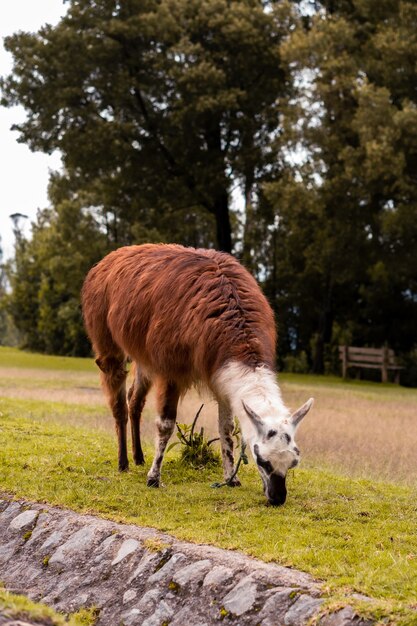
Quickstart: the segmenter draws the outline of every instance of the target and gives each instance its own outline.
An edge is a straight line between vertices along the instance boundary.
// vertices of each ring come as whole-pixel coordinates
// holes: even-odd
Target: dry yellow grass
[[[337,384],[324,378],[319,385],[313,377],[310,384],[307,377],[284,377],[281,387],[285,402],[292,408],[296,408],[310,396],[315,396],[315,406],[298,433],[298,443],[303,455],[303,463],[308,466],[316,465],[333,467],[346,474],[367,476],[377,479],[410,483],[417,483],[417,390],[405,390],[394,386]],[[0,396],[26,399],[72,403],[90,407],[84,417],[78,410],[69,421],[73,425],[82,424],[113,431],[114,424],[99,385],[99,376],[92,372],[15,368],[0,367]],[[203,401],[205,405],[199,421],[210,436],[217,436],[217,404],[209,397],[201,398],[194,389],[189,392],[179,406],[178,422],[190,422]],[[149,440],[153,438],[154,397],[151,391],[144,411],[143,432],[144,438]]]
[[[327,464],[349,474],[362,475],[389,481],[417,482],[417,393],[413,390],[400,390],[394,387],[388,390],[384,388],[378,389],[378,384],[368,386],[364,388],[347,385],[345,389],[334,388],[330,385],[312,388],[308,386],[283,383],[282,387],[284,395],[290,406],[294,407],[301,403],[310,394],[315,396],[315,406],[310,419],[306,419],[299,432],[298,440],[306,462],[323,465]]]

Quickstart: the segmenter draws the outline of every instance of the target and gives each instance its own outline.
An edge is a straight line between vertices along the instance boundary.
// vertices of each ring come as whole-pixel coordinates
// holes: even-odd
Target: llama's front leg
[[[234,472],[233,438],[232,435],[234,424],[231,410],[228,404],[223,402],[219,402],[219,429],[224,475],[225,481],[229,481],[228,484],[233,487],[242,485],[236,476],[231,481],[230,480]]]
[[[177,406],[179,398],[179,394],[177,386],[173,383],[165,383],[159,387],[157,402],[157,406],[159,415],[156,421],[157,431],[155,450],[155,456],[150,470],[147,476],[147,486],[152,487],[159,487],[161,467],[165,450],[168,442],[174,430],[177,412]]]

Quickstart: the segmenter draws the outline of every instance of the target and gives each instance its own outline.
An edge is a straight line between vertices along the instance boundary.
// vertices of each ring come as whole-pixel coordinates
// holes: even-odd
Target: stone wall
[[[60,611],[73,612],[82,607],[96,606],[99,610],[98,625],[106,626],[208,626],[222,622],[226,624],[268,626],[302,626],[321,610],[320,584],[304,573],[253,559],[236,552],[181,541],[153,529],[121,524],[48,506],[8,500],[5,496],[0,502],[0,579],[11,590],[47,604]],[[364,622],[355,617],[351,608],[320,619],[321,626],[364,626]]]

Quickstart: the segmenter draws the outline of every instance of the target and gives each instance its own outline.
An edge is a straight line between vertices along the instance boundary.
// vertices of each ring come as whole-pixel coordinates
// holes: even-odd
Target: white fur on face
[[[276,428],[271,428],[263,437],[259,436],[251,440],[251,446],[253,450],[253,455],[255,460],[259,458],[270,463],[273,472],[285,476],[289,470],[299,464],[300,454],[294,439],[294,430],[290,425],[284,424],[276,424]],[[256,445],[257,455],[254,450]]]

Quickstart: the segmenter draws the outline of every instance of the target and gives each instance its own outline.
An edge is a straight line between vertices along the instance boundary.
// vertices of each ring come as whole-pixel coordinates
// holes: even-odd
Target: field
[[[91,360],[39,356],[4,348],[0,352],[0,431],[2,442],[0,453],[0,489],[20,496],[68,506],[76,510],[92,512],[116,519],[155,527],[192,541],[211,543],[302,569],[323,580],[331,602],[343,604],[351,590],[368,594],[374,601],[361,606],[361,613],[382,617],[394,624],[416,624],[417,548],[417,391],[386,385],[355,382],[346,383],[336,379],[290,375],[280,376],[284,400],[294,408],[313,395],[317,402],[300,429],[298,443],[303,455],[302,467],[289,477],[289,496],[285,506],[277,509],[266,506],[256,469],[251,465],[241,470],[242,488],[214,490],[209,485],[221,477],[220,467],[197,471],[185,468],[179,463],[176,450],[170,453],[163,469],[164,490],[150,490],[145,487],[145,477],[152,455],[153,409],[152,396],[144,414],[147,465],[123,474],[116,472],[116,446],[113,434],[113,423],[100,392],[96,368]],[[195,393],[191,393],[181,405],[179,421],[191,421],[201,401]],[[216,433],[215,404],[206,398],[201,420],[209,432]]]
[[[283,374],[279,378],[284,398],[290,407],[296,408],[312,395],[316,404],[298,433],[298,443],[303,456],[303,467],[313,467],[319,465],[349,475],[411,485],[417,485],[417,390],[395,386],[354,381],[344,382],[338,378]],[[100,388],[98,372],[93,360],[35,355],[7,348],[0,348],[0,397],[36,401],[38,409],[43,403],[42,419],[54,421],[59,403],[65,404],[65,424],[97,428],[113,433],[114,425]],[[190,422],[201,404],[205,403],[199,423],[205,427],[212,437],[217,435],[217,404],[210,398],[200,399],[195,392],[190,392],[180,406],[178,422]],[[152,442],[154,410],[152,392],[144,411],[143,430],[146,439]],[[49,401],[55,403],[48,408]]]

